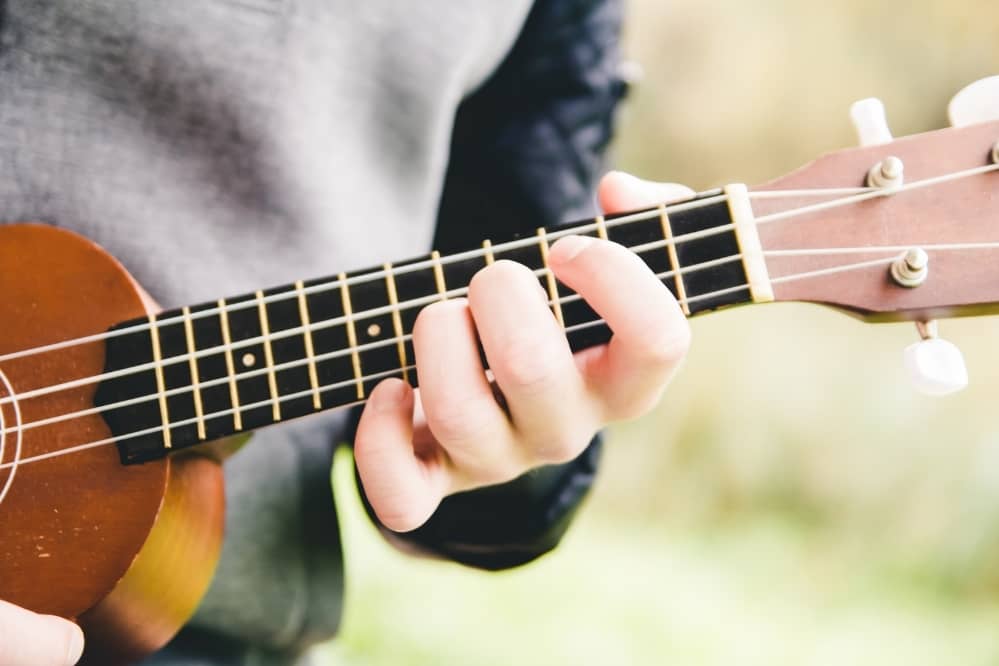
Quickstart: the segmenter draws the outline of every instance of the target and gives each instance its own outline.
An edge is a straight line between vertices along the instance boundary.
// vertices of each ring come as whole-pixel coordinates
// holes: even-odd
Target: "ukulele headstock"
[[[999,75],[972,83],[953,98],[948,109],[952,128],[894,140],[879,100],[862,100],[850,110],[862,148],[829,154],[791,174],[755,189],[751,195],[758,232],[775,300],[815,302],[833,306],[872,321],[915,319],[921,340],[905,349],[905,365],[918,391],[938,396],[962,389],[969,381],[962,354],[954,345],[938,337],[935,318],[999,313]]]
[[[956,127],[829,154],[795,172],[752,190],[752,204],[776,300],[816,302],[837,307],[871,320],[928,319],[999,311],[999,120],[963,127]],[[923,251],[927,260],[925,279],[904,287],[897,278],[903,255],[915,247]],[[901,183],[890,178],[898,165],[890,159],[897,158],[905,170]],[[897,261],[895,278],[890,268]]]

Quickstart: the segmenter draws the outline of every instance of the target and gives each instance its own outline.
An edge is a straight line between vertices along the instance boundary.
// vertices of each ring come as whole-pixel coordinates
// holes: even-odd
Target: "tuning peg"
[[[861,146],[879,145],[892,142],[893,136],[888,126],[884,106],[878,98],[869,98],[855,102],[850,108],[850,116],[858,136],[858,141]]]
[[[922,339],[906,348],[904,355],[905,366],[915,388],[924,395],[941,396],[962,390],[968,383],[968,373],[962,353],[953,343],[938,337],[936,321],[917,322],[917,329]]]
[[[999,76],[993,76],[976,81],[964,88],[953,97],[948,107],[948,115],[952,126],[961,127],[989,121],[999,119]]]

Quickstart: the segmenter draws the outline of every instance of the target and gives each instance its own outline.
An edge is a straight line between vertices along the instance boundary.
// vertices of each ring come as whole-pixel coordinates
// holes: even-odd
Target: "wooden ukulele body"
[[[211,580],[221,547],[224,507],[221,466],[213,459],[195,455],[178,456],[140,465],[123,466],[113,444],[21,465],[15,461],[111,437],[111,431],[98,413],[22,430],[29,423],[93,408],[96,383],[35,397],[20,397],[33,390],[102,374],[105,362],[104,342],[99,340],[40,354],[0,361],[0,462],[0,493],[7,492],[0,503],[0,599],[40,612],[76,619],[84,627],[87,643],[84,663],[125,663],[139,659],[167,642],[192,614]],[[152,301],[117,261],[95,244],[68,231],[42,225],[20,224],[0,227],[0,356],[105,332],[111,325],[156,310]]]

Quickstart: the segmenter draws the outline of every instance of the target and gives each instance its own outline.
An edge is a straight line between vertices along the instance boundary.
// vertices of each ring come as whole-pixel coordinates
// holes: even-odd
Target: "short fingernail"
[[[552,245],[548,258],[556,263],[567,263],[571,261],[579,255],[584,250],[593,243],[593,239],[589,237],[573,235],[562,238]]]
[[[377,391],[372,394],[371,404],[377,412],[395,412],[402,406],[408,397],[410,389],[409,385],[403,381],[391,381],[380,387]]]
[[[78,626],[74,624],[67,654],[66,661],[67,665],[71,666],[77,663],[80,659],[82,655],[84,647],[84,639],[82,630]]]

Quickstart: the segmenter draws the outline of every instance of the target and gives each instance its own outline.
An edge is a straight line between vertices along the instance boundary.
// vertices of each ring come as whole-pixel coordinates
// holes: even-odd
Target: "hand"
[[[477,273],[470,286],[468,298],[437,303],[422,309],[412,333],[421,388],[415,391],[399,379],[384,380],[372,392],[360,421],[355,442],[355,459],[368,499],[382,523],[394,531],[409,531],[424,523],[447,494],[509,481],[536,466],[566,462],[580,455],[599,428],[613,420],[636,417],[652,409],[688,349],[691,332],[675,298],[638,257],[617,244],[573,235],[559,240],[549,250],[549,265],[559,280],[578,292],[612,328],[611,342],[573,355],[533,272],[519,264],[501,260]],[[616,171],[604,177],[599,188],[600,203],[607,213],[639,208],[689,196],[692,191],[677,185],[649,183]],[[481,340],[493,377],[508,409],[501,406],[480,360],[476,340]]]
[[[84,645],[83,633],[75,623],[55,616],[37,614],[0,600],[0,664],[7,666],[70,666],[80,659]]]

